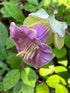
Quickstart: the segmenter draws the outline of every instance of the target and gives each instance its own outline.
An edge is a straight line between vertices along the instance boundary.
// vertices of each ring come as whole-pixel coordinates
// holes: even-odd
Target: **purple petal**
[[[52,51],[50,47],[44,44],[42,44],[42,46],[41,44],[38,52],[35,57],[31,60],[27,61],[29,62],[26,61],[24,62],[32,66],[37,69],[44,65],[48,64],[55,56]],[[23,58],[23,60],[24,60],[24,59]]]
[[[34,30],[30,30],[25,26],[18,27],[12,22],[10,26],[10,30],[11,38],[16,44],[16,46],[18,50],[19,51],[23,51],[27,44],[28,45],[30,43],[29,39],[33,39],[35,35],[35,31]],[[34,31],[34,32],[33,33],[33,31]]]
[[[36,58],[36,62],[37,62],[36,68],[39,68],[44,65],[49,63],[55,56],[52,51],[50,47],[44,44],[41,45],[44,47],[40,48],[40,49]]]
[[[39,38],[42,43],[46,43],[48,41],[52,34],[52,31],[51,31],[49,26],[48,25],[44,23],[39,23],[41,24],[38,24],[35,26],[31,28],[34,29],[37,31],[36,38],[37,36],[38,40]]]
[[[10,27],[10,32],[12,40],[15,42],[17,49],[19,52],[24,51],[25,51],[25,55],[24,53],[22,54],[21,55],[22,59],[23,57],[24,62],[36,68],[38,68],[46,64],[51,61],[54,57],[54,53],[53,55],[52,51],[49,46],[45,45],[46,44],[41,43],[39,39],[35,37],[35,33],[34,30],[30,29],[29,29],[25,26],[18,27],[14,25],[16,24],[12,23]]]

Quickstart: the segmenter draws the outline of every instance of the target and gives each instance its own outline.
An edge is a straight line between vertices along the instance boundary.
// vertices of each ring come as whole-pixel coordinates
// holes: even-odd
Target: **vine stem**
[[[5,5],[2,3],[0,3],[0,5]]]
[[[70,36],[70,33],[66,31],[66,34]]]

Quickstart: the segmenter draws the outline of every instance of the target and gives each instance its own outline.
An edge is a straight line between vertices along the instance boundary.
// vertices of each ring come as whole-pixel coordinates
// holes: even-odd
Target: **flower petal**
[[[64,44],[64,37],[59,37],[57,33],[55,33],[54,38],[54,44],[56,48],[60,50],[63,46]]]
[[[21,52],[20,54],[21,54],[21,57],[23,58],[24,62],[36,68],[38,68],[46,64],[51,61],[54,57],[54,55],[52,51],[49,46],[45,45],[46,44],[41,43],[39,39],[35,37],[31,38],[30,39],[29,33],[32,33],[33,34],[32,30],[28,30],[28,33],[25,33],[24,29],[21,28],[23,27],[18,27],[14,25],[16,24],[12,23],[10,27],[10,32],[12,39],[15,43],[18,51]],[[22,55],[21,53],[24,53]],[[28,50],[25,50],[26,49]]]
[[[28,45],[30,43],[29,39],[33,39],[35,36],[35,30],[33,33],[33,30],[29,30],[26,26],[17,27],[15,24],[15,23],[12,22],[10,26],[10,30],[11,38],[15,43],[18,50],[19,51],[23,51],[27,44]]]
[[[50,47],[44,44],[43,43],[41,47],[40,45],[40,48],[36,56],[34,56],[36,57],[32,59],[34,60],[29,60],[29,62],[25,62],[32,66],[36,68],[37,69],[44,65],[48,64],[55,56],[52,51]]]
[[[42,43],[41,45],[40,40],[36,39],[35,40],[34,42],[39,45],[39,50],[36,55],[32,60],[30,59],[29,61],[25,61],[23,57],[24,62],[32,66],[37,69],[44,65],[49,63],[55,56],[50,47],[45,44]]]
[[[34,13],[29,14],[29,15],[41,18],[46,19],[47,19],[49,15],[47,13],[42,7],[41,9]]]
[[[46,43],[48,41],[52,34],[52,32],[48,24],[43,23],[39,23],[41,24],[38,24],[31,28],[31,29],[35,29],[37,32],[36,36],[42,43]]]
[[[50,15],[49,17],[49,21],[53,32],[58,34],[60,37],[64,37],[65,33],[65,29],[67,28],[67,24],[65,22],[61,22],[55,19],[55,15]]]
[[[38,53],[37,58],[36,56],[36,60],[38,63],[37,64],[37,68],[39,68],[44,65],[49,63],[55,56],[52,51],[50,47],[44,44],[41,45],[43,46]]]

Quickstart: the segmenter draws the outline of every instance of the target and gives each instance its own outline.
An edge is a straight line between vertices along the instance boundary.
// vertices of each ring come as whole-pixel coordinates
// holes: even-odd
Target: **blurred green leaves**
[[[66,34],[65,37],[65,44],[69,49],[70,47],[70,36]]]
[[[49,89],[47,85],[44,83],[40,83],[36,88],[36,93],[49,93]]]
[[[4,18],[8,18],[11,17],[11,16],[5,8],[4,6],[2,9],[1,7],[1,13],[2,13]]]
[[[17,57],[15,53],[11,54],[7,57],[7,62],[9,66],[13,69],[21,69],[22,61],[22,60],[19,56]]]
[[[49,86],[53,88],[57,88],[56,87],[57,84],[61,84],[66,85],[66,81],[61,77],[60,76],[55,74],[55,75],[50,76],[46,81],[46,82],[48,85]]]
[[[68,69],[63,66],[56,66],[55,68],[55,72],[66,80],[69,78],[69,74]]]
[[[38,77],[33,69],[32,69],[28,67],[24,68],[24,69],[21,73],[21,78],[24,83],[25,84],[30,86],[35,87],[36,79],[37,81]]]
[[[4,2],[5,7],[8,12],[13,18],[22,23],[24,19],[24,15],[23,14],[18,7],[15,7],[17,6],[12,3],[8,2]]]
[[[12,41],[10,37],[8,37],[6,43],[6,49],[9,49],[13,47],[14,46],[14,42]]]
[[[50,62],[46,65],[42,67],[39,69],[39,73],[41,76],[45,76],[53,73],[55,69],[54,66],[53,61]]]
[[[27,0],[28,2],[34,5],[38,5],[38,0]]]
[[[26,85],[22,82],[20,82],[17,84],[16,85],[13,90],[13,93],[34,93],[34,88],[30,86]]]
[[[24,5],[23,8],[28,11],[33,12],[35,12],[37,9],[38,8],[33,5],[29,3],[28,3]]]
[[[65,47],[63,47],[63,48],[59,50],[55,48],[53,48],[53,52],[54,52],[56,57],[59,58],[60,58],[64,57],[67,53],[67,51]]]
[[[56,93],[69,93],[66,87],[60,84],[57,84],[56,89]]]
[[[59,38],[57,34],[51,36],[50,40],[47,43],[51,45],[52,49],[55,54],[56,58],[55,59],[57,60],[54,60],[46,65],[37,70],[23,63],[22,59],[18,56],[18,57],[16,56],[17,52],[16,47],[15,49],[14,43],[11,39],[9,33],[9,26],[11,21],[13,21],[19,26],[24,22],[24,25],[26,25],[31,28],[31,27],[35,25],[36,21],[38,23],[45,20],[34,18],[31,16],[27,17],[26,20],[25,17],[31,12],[36,12],[38,9],[43,8],[49,13],[47,14],[53,14],[54,9],[57,9],[59,13],[55,14],[55,18],[60,21],[65,21],[68,25],[67,31],[70,32],[70,1],[68,0],[58,0],[58,3],[57,0],[26,0],[5,0],[6,2],[2,2],[3,0],[0,1],[5,5],[0,6],[0,43],[0,92],[4,91],[6,93],[43,93],[69,93],[68,90],[70,87],[70,76],[69,72],[70,66],[69,67],[70,57],[70,50],[69,52],[70,46],[70,35],[69,37],[66,33],[65,38]],[[62,49],[58,50],[56,49],[52,43],[53,41],[58,49],[62,47],[64,44],[64,46]],[[23,71],[18,71],[22,69],[21,68],[22,64],[24,65]],[[59,29],[59,27],[57,24],[57,28]],[[25,19],[25,22],[24,20]]]
[[[5,58],[6,60],[7,54],[4,46],[8,37],[8,33],[7,28],[4,26],[5,25],[0,22],[0,59],[4,60]]]
[[[12,88],[19,80],[20,76],[20,74],[19,70],[15,69],[17,70],[12,70],[8,72],[4,78],[3,83],[4,89],[5,91]]]
[[[4,24],[0,22],[0,39],[2,39],[3,42],[3,45],[5,45],[6,41],[8,37],[8,31]],[[1,43],[1,42],[0,43]],[[1,45],[1,44],[0,44]]]

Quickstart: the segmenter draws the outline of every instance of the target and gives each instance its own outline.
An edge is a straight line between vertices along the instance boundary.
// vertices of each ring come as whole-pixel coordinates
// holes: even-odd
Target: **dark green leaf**
[[[7,62],[10,66],[11,67],[14,69],[21,69],[22,61],[22,59],[18,56],[17,58],[16,54],[13,53],[11,54],[7,57]]]
[[[9,2],[4,2],[5,7],[9,14],[15,19],[20,22],[23,22],[24,18],[24,16],[22,12],[21,12],[19,8],[18,8],[13,4]]]
[[[35,12],[37,9],[38,8],[33,5],[29,3],[25,4],[25,6],[23,8],[27,11],[31,12]]]
[[[0,60],[0,68],[7,69],[7,64],[6,64]]]
[[[69,49],[70,47],[70,36],[69,35],[65,35],[65,44]]]
[[[4,90],[6,90],[10,89],[18,82],[20,77],[20,73],[19,70],[15,69],[17,70],[12,70],[8,72],[4,78],[3,82]]]
[[[8,37],[8,31],[4,24],[0,22],[0,39],[1,37],[4,45],[5,45],[6,41]]]
[[[5,72],[5,70],[0,70],[0,75],[3,75]]]
[[[5,58],[6,60],[7,54],[4,46],[8,37],[8,32],[6,27],[0,22],[0,59],[4,60]]]
[[[2,9],[1,7],[1,12],[3,15],[3,17],[7,18],[11,17],[11,16],[5,8],[4,6]]]
[[[6,42],[6,49],[9,49],[13,47],[14,46],[14,42],[12,41],[10,37],[9,36]]]
[[[38,0],[26,0],[30,3],[36,5],[38,5]]]
[[[19,83],[14,87],[13,92],[14,93],[34,93],[34,88],[30,86],[25,85],[25,84],[21,82]]]
[[[64,47],[60,50],[59,50],[55,48],[53,50],[54,53],[57,58],[61,58],[65,56],[67,53],[67,51],[65,47]]]

